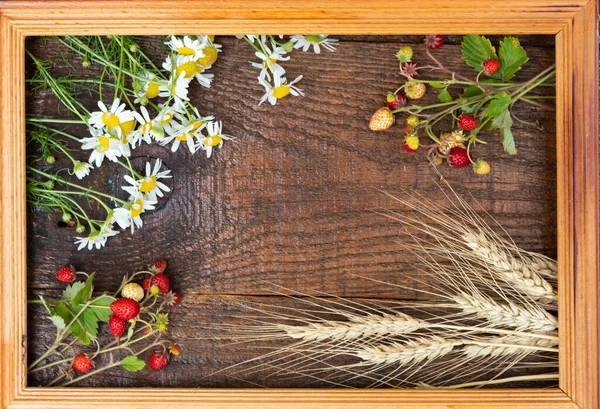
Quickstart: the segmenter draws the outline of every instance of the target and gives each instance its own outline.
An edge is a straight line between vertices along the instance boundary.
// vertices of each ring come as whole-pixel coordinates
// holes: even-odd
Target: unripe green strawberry
[[[411,47],[407,45],[401,47],[399,47],[401,48],[397,51],[396,56],[400,63],[410,62],[412,58],[413,54],[413,51]]]
[[[410,98],[415,100],[420,99],[424,96],[426,92],[426,88],[425,84],[415,81],[408,81],[405,86],[404,89],[406,96]]]
[[[373,114],[369,123],[369,129],[373,131],[379,131],[389,129],[394,123],[395,119],[393,114],[390,109],[386,107],[382,107]]]
[[[138,302],[144,298],[144,289],[137,283],[132,282],[127,284],[123,287],[121,293],[121,297],[132,299]]]
[[[491,168],[488,162],[484,160],[480,159],[478,159],[473,165],[474,171],[476,174],[481,175],[487,175],[491,170]]]
[[[410,127],[414,128],[418,125],[420,121],[418,117],[415,115],[410,115],[406,120],[407,125],[412,126]]]

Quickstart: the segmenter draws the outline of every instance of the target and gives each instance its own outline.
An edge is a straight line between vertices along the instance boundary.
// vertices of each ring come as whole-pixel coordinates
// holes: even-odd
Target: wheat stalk
[[[455,346],[463,344],[460,341],[448,340],[438,336],[434,336],[426,338],[420,338],[402,343],[393,343],[381,345],[368,346],[355,351],[354,355],[364,361],[365,365],[385,365],[396,364],[403,365],[419,363],[426,361],[430,361],[451,352]]]
[[[475,341],[463,347],[461,351],[466,355],[472,358],[489,356],[495,358],[501,356],[520,354],[525,355],[541,351],[552,352],[558,352],[554,347],[559,343],[554,340],[535,338],[529,338],[513,336],[491,338],[480,342]]]

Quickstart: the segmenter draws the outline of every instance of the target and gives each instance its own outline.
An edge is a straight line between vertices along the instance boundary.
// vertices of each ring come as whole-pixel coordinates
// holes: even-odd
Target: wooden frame
[[[596,408],[600,406],[598,337],[599,323],[599,229],[598,126],[596,5],[594,0],[506,0],[502,1],[438,0],[419,2],[404,0],[346,0],[342,2],[278,0],[162,1],[0,1],[0,143],[1,156],[0,201],[1,227],[0,278],[2,293],[0,299],[2,408],[161,407],[239,407],[418,408],[478,407],[493,408]],[[560,349],[560,389],[460,390],[289,390],[33,388],[26,386],[26,257],[24,46],[25,36],[77,34],[137,34],[150,35],[205,32],[220,34],[255,32],[324,32],[331,34],[427,34],[433,30],[440,33],[517,34],[556,34],[557,86],[557,173]]]

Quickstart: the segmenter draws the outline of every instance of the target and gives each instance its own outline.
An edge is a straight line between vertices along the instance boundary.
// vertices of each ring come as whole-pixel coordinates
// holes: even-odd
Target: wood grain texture
[[[2,285],[18,295],[13,298],[3,298],[1,305],[4,325],[2,329],[2,405],[6,407],[49,408],[79,407],[84,400],[88,406],[139,407],[150,404],[167,406],[177,401],[182,407],[315,407],[489,407],[577,407],[572,398],[583,407],[597,407],[597,385],[589,385],[597,378],[598,304],[597,296],[598,234],[597,195],[598,182],[595,173],[585,175],[597,166],[596,111],[591,116],[586,108],[597,106],[595,79],[594,51],[582,48],[581,44],[593,44],[594,25],[588,15],[596,2],[565,3],[545,1],[521,1],[513,4],[505,3],[506,11],[498,11],[488,2],[454,2],[443,18],[434,2],[420,5],[414,20],[406,21],[403,4],[378,21],[370,9],[383,10],[384,3],[371,2],[368,8],[357,2],[348,3],[350,9],[360,7],[362,14],[343,17],[334,6],[316,6],[306,15],[294,8],[285,22],[286,29],[297,31],[312,31],[368,33],[429,33],[435,17],[441,21],[435,28],[447,32],[471,32],[558,33],[557,56],[562,65],[558,110],[558,140],[565,143],[559,147],[558,190],[559,211],[558,248],[564,286],[560,288],[562,354],[566,370],[561,370],[561,385],[566,393],[559,390],[459,391],[453,393],[433,391],[314,391],[279,390],[139,389],[95,389],[90,388],[65,390],[24,387],[23,367],[15,360],[23,351],[21,336],[25,333],[25,286],[24,247],[25,243],[23,186],[18,183],[23,161],[19,138],[23,135],[23,111],[15,108],[23,106],[21,74],[24,36],[57,33],[134,33],[144,26],[146,33],[164,34],[196,23],[195,27],[211,26],[215,33],[258,30],[270,20],[253,20],[251,15],[241,15],[239,20],[223,11],[219,20],[204,20],[198,25],[200,15],[193,13],[188,19],[172,14],[150,27],[146,24],[149,15],[141,15],[145,20],[136,20],[114,8],[81,7],[83,2],[73,2],[65,10],[58,7],[67,3],[53,3],[50,10],[42,10],[49,3],[13,2],[0,4],[1,50],[2,102],[0,106],[2,141],[2,242],[15,241],[13,247],[2,246]],[[317,11],[324,7],[335,12],[320,20]],[[574,180],[589,181],[588,192]],[[259,2],[247,1],[246,7],[259,7]],[[576,166],[572,158],[583,159],[584,165]],[[578,217],[572,217],[566,211],[576,208]],[[573,313],[573,318],[565,317],[564,312]],[[269,32],[279,27],[269,24]],[[567,363],[572,355],[574,364]],[[185,2],[197,6],[200,2]],[[274,7],[284,7],[284,1]]]

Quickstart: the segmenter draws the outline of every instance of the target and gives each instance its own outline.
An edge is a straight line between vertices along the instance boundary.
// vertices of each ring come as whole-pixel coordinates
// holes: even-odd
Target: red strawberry
[[[403,74],[411,78],[414,78],[419,76],[418,71],[418,67],[416,63],[412,62],[404,62],[406,63],[402,63],[401,67],[402,71]]]
[[[468,166],[470,162],[467,150],[461,147],[453,147],[450,151],[448,157],[448,162],[450,166],[460,168]]]
[[[75,357],[72,363],[72,367],[75,371],[83,373],[90,371],[92,369],[93,365],[86,353],[83,353],[76,356]]]
[[[111,310],[114,314],[114,315],[123,320],[127,321],[134,318],[138,315],[140,308],[138,302],[132,299],[126,298],[121,298],[114,301],[110,306]]]
[[[149,290],[152,277],[148,277],[144,279],[142,285],[144,291],[147,292]]]
[[[151,353],[148,359],[148,364],[150,368],[156,371],[163,369],[169,363],[169,359],[168,354],[163,351],[155,351]]]
[[[173,307],[179,304],[181,299],[179,293],[171,291],[171,297],[168,303],[169,306]]]
[[[478,127],[478,123],[475,117],[472,116],[467,114],[463,114],[459,116],[458,124],[461,129],[462,129],[466,131],[470,131],[475,129]]]
[[[495,59],[488,59],[482,63],[482,65],[484,72],[488,75],[490,75],[498,71],[499,67],[500,69],[500,64],[499,60]]]
[[[406,98],[399,92],[398,92],[394,94],[388,93],[386,97],[386,102],[388,106],[391,110],[395,110],[405,105],[406,103]]]
[[[56,272],[56,277],[58,281],[69,283],[73,282],[75,278],[75,272],[76,274],[75,268],[71,265],[67,265],[58,270],[57,274]]]
[[[158,260],[160,261],[156,261],[149,269],[150,271],[156,274],[159,273],[163,273],[165,270],[167,266],[167,261],[165,260]]]
[[[442,35],[426,35],[424,41],[424,42],[428,48],[435,49],[441,47],[442,44],[443,46],[444,40],[444,36]]]
[[[113,336],[118,337],[122,336],[127,326],[127,321],[124,320],[114,315],[112,315],[109,320],[108,325],[109,325],[109,329]]]
[[[166,293],[169,289],[169,279],[165,274],[161,273],[160,273],[153,276],[151,282],[152,286],[156,285],[161,293]]]

